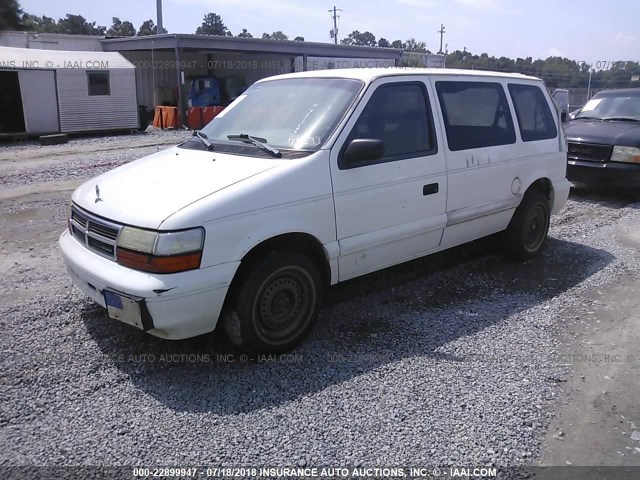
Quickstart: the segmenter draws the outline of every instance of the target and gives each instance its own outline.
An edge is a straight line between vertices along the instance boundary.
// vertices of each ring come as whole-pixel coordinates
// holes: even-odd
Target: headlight
[[[159,234],[156,241],[154,254],[159,255],[171,255],[202,250],[203,244],[204,234],[202,229],[195,229],[178,232],[171,232]]]
[[[613,152],[610,161],[633,163],[640,163],[640,148],[632,147],[618,146],[614,146]]]
[[[117,245],[120,247],[140,252],[150,253],[154,253],[154,247],[158,234],[157,232],[130,227],[125,226],[121,231],[119,235]]]
[[[118,237],[116,259],[119,264],[136,269],[156,273],[174,273],[199,268],[204,244],[204,229],[198,228],[188,230],[171,232],[159,232],[126,226],[122,229]]]

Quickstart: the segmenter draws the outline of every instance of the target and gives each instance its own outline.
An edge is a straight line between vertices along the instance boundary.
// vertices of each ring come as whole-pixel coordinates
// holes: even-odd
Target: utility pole
[[[444,54],[442,47],[443,47],[443,36],[445,32],[445,27],[442,23],[441,25],[441,29],[437,32],[440,33],[440,48],[438,52],[438,54]]]
[[[341,12],[344,10],[340,9],[337,9],[335,5],[332,10],[328,10],[332,15],[334,27],[330,32],[330,36],[334,38],[334,43],[337,44],[338,42],[338,35],[337,20],[339,17],[337,13],[337,12]]]
[[[162,0],[157,0],[157,29],[156,34],[160,34],[164,33],[163,25],[162,10]]]

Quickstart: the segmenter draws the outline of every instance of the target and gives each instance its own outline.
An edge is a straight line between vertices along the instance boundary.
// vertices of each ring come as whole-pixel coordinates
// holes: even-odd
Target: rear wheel
[[[322,279],[319,269],[308,256],[293,251],[272,252],[263,259],[243,268],[239,275],[238,281],[234,283],[230,301],[223,314],[223,328],[230,341],[245,350],[255,352],[274,353],[290,350],[306,336],[312,327],[318,315],[322,292]]]
[[[541,192],[534,190],[527,193],[521,203],[516,210],[508,227],[505,232],[505,246],[510,257],[520,260],[527,260],[537,255],[544,245],[548,232],[550,220],[550,208],[548,198]]]

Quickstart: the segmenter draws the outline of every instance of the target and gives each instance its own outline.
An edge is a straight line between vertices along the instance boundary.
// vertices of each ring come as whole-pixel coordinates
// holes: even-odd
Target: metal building
[[[0,47],[0,134],[20,134],[33,135],[131,129],[138,128],[139,124],[134,66],[120,54],[115,52],[44,50],[29,48]]]
[[[20,105],[26,106],[23,131],[33,134],[45,133],[45,129],[62,132],[135,128],[138,124],[138,104],[152,108],[156,106],[176,106],[183,123],[188,125],[189,96],[198,82],[214,79],[222,85],[233,84],[235,93],[240,85],[248,86],[264,77],[297,71],[352,67],[393,67],[401,64],[402,50],[390,48],[338,45],[323,43],[200,35],[170,34],[118,38],[26,32],[0,32],[0,57],[0,87],[7,84],[14,92],[26,89]],[[98,68],[85,69],[87,63],[102,58],[109,62],[110,100],[87,94],[87,75],[103,82],[104,76],[88,74]],[[37,82],[47,83],[47,99],[55,93],[54,103],[59,111],[57,126],[33,113],[45,98],[37,99],[42,90]],[[56,68],[43,66],[49,58],[59,53],[69,62],[56,62]],[[6,131],[7,107],[0,111],[0,134]],[[134,77],[132,91],[123,85],[125,75]],[[9,59],[8,52],[2,45],[20,51]],[[13,102],[13,108],[16,118],[22,109]],[[221,99],[220,105],[228,104],[230,94]],[[221,94],[228,93],[232,89],[220,87]],[[124,89],[131,96],[125,102]],[[57,85],[51,88],[51,77]],[[5,71],[12,71],[13,75],[4,75]],[[54,111],[45,100],[49,112]],[[114,54],[118,57],[101,57]],[[124,102],[130,107],[127,111]]]
[[[136,66],[138,96],[140,103],[148,106],[165,105],[176,105],[182,117],[186,119],[187,97],[191,79],[205,76],[221,79],[231,76],[242,76],[248,86],[263,77],[296,71],[335,68],[348,62],[355,66],[368,67],[388,67],[400,65],[402,50],[390,48],[338,45],[323,43],[216,36],[180,34],[164,34],[121,38],[105,38],[101,43],[104,51],[120,52]]]

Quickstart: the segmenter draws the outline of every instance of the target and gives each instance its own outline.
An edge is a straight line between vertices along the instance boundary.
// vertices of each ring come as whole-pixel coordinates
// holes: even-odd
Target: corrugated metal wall
[[[135,84],[135,76],[134,69],[110,69],[110,95],[88,96],[88,88],[87,69],[62,69],[57,71],[57,85],[60,120],[60,132],[72,132],[135,128],[139,126]]]
[[[210,74],[220,78],[230,75],[242,74],[249,85],[262,78],[278,74],[293,72],[293,57],[285,56],[250,54],[187,52],[182,53],[181,64],[185,79],[183,89],[184,99],[187,95],[190,78]],[[173,51],[124,51],[119,52],[136,67],[136,85],[139,102],[150,107],[163,104],[173,104],[177,80],[175,55]]]

